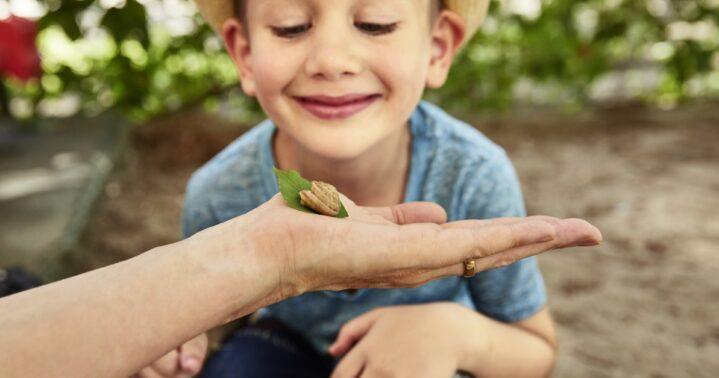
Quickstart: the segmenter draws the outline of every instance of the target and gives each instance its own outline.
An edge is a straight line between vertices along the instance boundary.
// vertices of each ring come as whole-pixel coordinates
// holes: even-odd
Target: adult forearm
[[[402,287],[418,285],[431,279],[462,274],[462,261],[475,258],[489,266],[497,261],[504,263],[548,250],[571,245],[597,243],[601,238],[600,232],[585,222],[573,220],[518,220],[514,224],[473,222],[440,226],[427,223],[399,226],[382,216],[406,211],[402,218],[420,222],[437,218],[425,205],[409,203],[374,213],[356,206],[347,198],[345,203],[353,217],[348,220],[316,216],[290,209],[278,195],[263,205],[243,216],[208,229],[178,244],[159,248],[122,263],[0,300],[0,371],[6,376],[61,376],[84,377],[127,376],[199,333],[280,300],[312,290],[366,287]],[[477,365],[482,369],[493,367],[500,361],[512,361],[518,350],[531,356],[519,360],[524,363],[549,350],[543,349],[538,339],[502,328],[505,332],[491,335],[498,345]],[[521,342],[521,348],[507,346]]]
[[[475,327],[470,326],[467,333],[471,339],[467,344],[465,358],[466,364],[460,367],[478,377],[546,377],[550,375],[554,365],[555,353],[555,346],[540,336],[513,325],[503,323],[484,317],[476,317]],[[490,324],[478,324],[482,322],[490,322]],[[476,330],[473,336],[471,330]]]
[[[259,307],[258,294],[267,292],[266,281],[249,271],[241,271],[237,256],[222,252],[193,250],[190,241],[158,248],[130,260],[7,298],[0,301],[0,371],[9,376],[61,376],[84,377],[111,376],[126,377],[183,342],[206,330]]]

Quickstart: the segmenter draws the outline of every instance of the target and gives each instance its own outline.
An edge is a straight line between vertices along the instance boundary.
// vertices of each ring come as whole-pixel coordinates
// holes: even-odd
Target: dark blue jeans
[[[213,378],[227,378],[231,377],[252,378],[296,377],[305,378],[322,378],[330,376],[335,364],[334,359],[327,355],[321,355],[300,335],[290,330],[279,322],[269,319],[260,321],[255,324],[242,328],[225,340],[220,350],[216,351],[208,360],[203,368],[202,377]]]

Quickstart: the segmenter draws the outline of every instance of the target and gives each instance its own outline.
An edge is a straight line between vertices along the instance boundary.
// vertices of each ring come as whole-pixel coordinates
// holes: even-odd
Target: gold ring
[[[468,278],[472,277],[476,274],[475,270],[476,268],[476,264],[474,260],[468,260],[463,263],[464,269],[464,271],[463,276]]]

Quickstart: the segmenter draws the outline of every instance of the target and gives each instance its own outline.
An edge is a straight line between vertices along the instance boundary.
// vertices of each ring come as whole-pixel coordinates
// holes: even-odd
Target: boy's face
[[[436,87],[444,83],[454,54],[459,46],[464,32],[461,19],[453,13],[444,11],[432,18],[431,0],[245,0],[245,26],[235,19],[224,24],[223,35],[229,51],[239,70],[244,91],[258,99],[263,108],[280,129],[306,149],[329,159],[347,159],[359,156],[389,137],[398,133],[421,98],[425,86]]]

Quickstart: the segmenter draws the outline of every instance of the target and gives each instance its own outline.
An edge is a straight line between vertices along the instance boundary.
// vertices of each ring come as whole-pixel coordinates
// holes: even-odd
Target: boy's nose
[[[342,78],[357,75],[362,71],[362,63],[359,58],[359,54],[355,54],[351,41],[347,38],[342,38],[338,35],[331,35],[316,38],[314,42],[314,47],[311,51],[306,63],[306,71],[307,75],[313,78],[328,80],[338,80]]]

